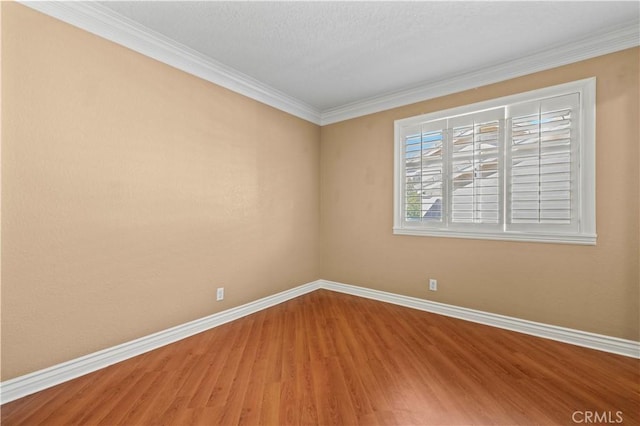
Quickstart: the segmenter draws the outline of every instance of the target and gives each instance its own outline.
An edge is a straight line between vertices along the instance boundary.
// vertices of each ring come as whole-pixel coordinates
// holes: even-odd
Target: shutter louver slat
[[[421,129],[418,133],[405,137],[405,177],[406,181],[405,190],[405,221],[442,221],[443,175],[443,131]]]
[[[473,123],[452,128],[451,187],[451,222],[456,223],[498,224],[500,215],[499,192],[499,153],[500,121],[494,120],[487,122]]]
[[[513,117],[511,121],[510,162],[510,221],[515,224],[570,224],[572,216],[571,199],[572,170],[571,166],[572,158],[571,144],[572,112],[571,108],[564,108],[546,112],[539,104],[537,113]]]

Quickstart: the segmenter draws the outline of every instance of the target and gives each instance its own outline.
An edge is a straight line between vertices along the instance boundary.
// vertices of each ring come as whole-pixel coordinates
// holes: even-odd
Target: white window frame
[[[428,236],[517,241],[596,245],[595,170],[595,132],[596,78],[585,79],[440,111],[394,121],[394,221],[393,234],[400,235]],[[452,224],[443,203],[442,211],[444,223],[434,223],[430,221],[405,221],[405,129],[440,120],[449,120],[459,116],[500,108],[507,110],[520,104],[552,98],[579,93],[579,118],[576,150],[572,154],[573,175],[577,180],[571,190],[572,197],[577,197],[570,227],[558,226],[559,230],[553,229],[554,225],[542,227],[508,226],[504,213],[500,215],[499,226],[487,226],[483,224]],[[502,166],[500,177],[502,187],[501,198],[501,205],[507,202],[507,185],[504,183],[508,175],[506,165],[507,149],[502,145],[500,152]],[[451,165],[447,162],[444,167],[446,172]],[[447,191],[444,181],[443,194]],[[443,146],[444,152],[450,148]],[[502,140],[506,144],[506,135]]]

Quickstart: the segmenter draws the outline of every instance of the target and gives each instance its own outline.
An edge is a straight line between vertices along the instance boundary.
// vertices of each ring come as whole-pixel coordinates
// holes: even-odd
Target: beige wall
[[[204,81],[17,4],[2,3],[2,381],[319,279],[319,127]],[[225,302],[214,302],[218,285],[226,288]]]
[[[321,278],[639,341],[639,261],[640,217],[638,48],[517,79],[328,126],[319,127],[179,71],[22,6],[2,2],[2,381]],[[582,78],[597,76],[597,209],[598,243],[597,247],[400,236],[392,235],[393,120]],[[437,294],[425,290],[428,277],[440,280]],[[226,301],[215,303],[215,287],[226,287]]]
[[[490,312],[640,341],[639,323],[639,162],[639,52],[637,48],[480,88],[323,127],[321,133],[321,274],[323,278]],[[579,79],[597,76],[597,223],[598,241],[596,246],[491,241],[393,235],[393,120]],[[439,279],[439,292],[427,292],[428,277]]]

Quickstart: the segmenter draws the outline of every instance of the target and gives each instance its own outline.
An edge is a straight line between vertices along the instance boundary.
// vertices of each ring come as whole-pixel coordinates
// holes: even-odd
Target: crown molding
[[[595,33],[588,37],[533,53],[524,57],[433,82],[426,82],[421,85],[369,98],[321,111],[303,102],[154,31],[103,6],[93,2],[59,1],[33,1],[17,0],[23,5],[77,27],[198,77],[313,123],[321,125],[326,125],[454,93],[541,71],[637,46],[640,44],[640,21],[636,21]]]
[[[454,93],[479,87],[576,62],[634,47],[640,45],[640,20],[595,33],[585,38],[528,55],[524,57],[434,82],[430,82],[404,90],[373,97],[338,107],[324,110],[321,115],[321,125],[326,125],[443,96]]]
[[[84,30],[178,69],[280,110],[316,124],[320,124],[320,111],[307,104],[234,69],[212,59],[192,49],[141,25],[95,2],[57,1],[19,1],[21,4]]]

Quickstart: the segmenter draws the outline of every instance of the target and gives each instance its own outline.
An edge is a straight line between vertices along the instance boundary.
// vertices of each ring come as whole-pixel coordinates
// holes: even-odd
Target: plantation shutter
[[[394,234],[579,244],[596,244],[595,189],[595,77],[430,113],[395,121],[394,206]]]
[[[502,145],[504,114],[504,107],[491,110],[453,118],[448,121],[450,140],[449,144],[450,152],[449,188],[450,192],[450,222],[456,224],[478,224],[497,225],[501,223],[502,203],[501,199],[502,187]]]
[[[562,230],[578,227],[578,195],[576,162],[578,153],[578,132],[580,127],[578,122],[579,94],[576,93],[518,105],[510,108],[510,137],[508,141],[507,158],[508,175],[507,180],[507,225],[511,228],[542,229],[546,231]]]
[[[443,221],[444,171],[443,138],[445,121],[438,121],[412,127],[406,130],[404,138],[404,166],[405,188],[404,194],[405,214],[405,220],[409,222],[420,222],[427,221],[435,224]]]

